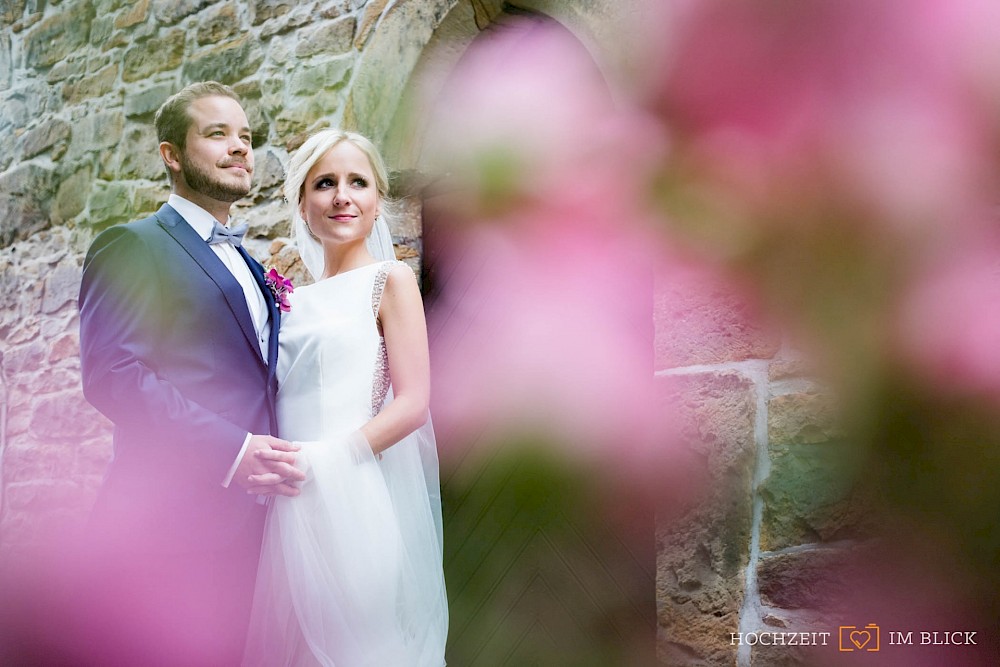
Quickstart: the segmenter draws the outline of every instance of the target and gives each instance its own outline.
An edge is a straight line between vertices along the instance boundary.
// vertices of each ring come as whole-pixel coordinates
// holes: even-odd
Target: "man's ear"
[[[159,152],[164,163],[172,173],[179,173],[181,170],[181,152],[174,144],[164,141],[159,144]]]

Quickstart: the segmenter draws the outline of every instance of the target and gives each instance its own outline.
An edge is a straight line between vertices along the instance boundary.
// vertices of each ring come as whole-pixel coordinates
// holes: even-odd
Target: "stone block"
[[[259,25],[268,20],[288,14],[297,4],[294,0],[255,0],[252,5],[253,9],[253,21],[254,25]]]
[[[113,90],[118,76],[118,64],[110,64],[101,69],[94,74],[72,82],[67,82],[63,87],[63,99],[70,105],[76,105],[88,99],[104,96]]]
[[[348,16],[326,22],[300,31],[298,44],[295,51],[296,58],[306,58],[321,54],[342,54],[352,49],[352,45],[357,24],[356,19],[352,16]]]
[[[78,0],[74,2],[66,2],[59,12],[50,15],[39,22],[24,37],[25,60],[27,65],[34,68],[43,68],[51,66],[88,44],[91,24],[94,18],[93,3],[88,0]]]
[[[44,280],[44,295],[42,301],[42,312],[48,314],[56,313],[64,304],[75,303],[78,296],[82,270],[73,260],[68,260],[58,264],[54,269],[46,272]]]
[[[125,9],[114,18],[114,28],[121,30],[128,28],[145,21],[149,14],[150,4],[150,0],[138,0],[140,1],[127,4]]]
[[[275,119],[275,130],[277,134],[277,141],[283,142],[286,150],[291,151],[301,145],[312,132],[329,124],[320,120],[337,107],[318,103],[314,98],[304,102],[286,107]]]
[[[868,523],[870,502],[860,482],[863,478],[860,452],[846,440],[836,421],[836,410],[832,399],[825,394],[804,393],[778,396],[770,399],[768,417],[770,472],[760,489],[764,507],[760,546],[764,550],[775,550],[797,545],[845,539],[863,533]]]
[[[214,44],[235,36],[243,30],[234,5],[229,3],[224,3],[211,8],[199,22],[197,30],[197,41],[198,45]]]
[[[3,359],[3,372],[8,377],[14,377],[24,374],[32,373],[40,369],[48,352],[47,346],[42,341],[34,340],[21,345],[6,347]]]
[[[123,66],[122,79],[126,82],[132,82],[144,80],[156,73],[177,69],[182,63],[184,56],[185,34],[183,30],[173,30],[165,35],[146,40],[126,50],[123,59]]]
[[[0,32],[0,91],[6,90],[10,87],[13,70],[12,47],[10,35],[6,32]]]
[[[213,0],[153,0],[153,11],[154,15],[162,24],[169,25],[176,23],[181,19],[195,13],[212,4]]]
[[[62,508],[73,507],[78,501],[78,487],[74,482],[66,480],[34,480],[12,483],[5,488],[5,500],[10,510],[29,510],[33,512]]]
[[[216,80],[230,85],[256,73],[263,60],[263,53],[258,40],[253,35],[246,35],[235,40],[202,50],[188,58],[183,69],[183,78],[187,81]]]
[[[95,46],[100,46],[107,42],[114,31],[114,17],[109,15],[99,15],[94,18],[91,24],[89,39],[91,44]]]
[[[87,61],[82,58],[73,58],[56,63],[46,74],[46,81],[51,84],[68,79],[72,77],[81,76],[85,74],[87,70]]]
[[[72,458],[72,454],[65,446],[53,445],[43,445],[32,443],[11,444],[4,452],[4,481],[8,484],[12,482],[28,482],[43,479],[51,479],[58,478],[70,465]]]
[[[96,230],[100,230],[115,224],[128,221],[132,216],[131,205],[132,197],[127,185],[115,182],[104,182],[98,181],[91,192],[88,204],[88,214],[83,222],[88,226]]]
[[[93,177],[89,166],[84,166],[73,172],[59,184],[52,207],[52,218],[54,223],[60,224],[73,218],[84,210]]]
[[[47,228],[50,224],[49,215],[50,202],[53,188],[53,172],[50,168],[34,163],[21,163],[0,176],[0,246],[7,246],[17,240],[24,240],[32,234]]]
[[[84,409],[86,402],[80,389],[37,397],[35,404],[29,432],[41,441],[57,442],[61,440],[75,442],[80,438],[95,435],[98,431],[98,424],[92,420],[81,419],[80,415],[85,413]]]
[[[756,409],[755,386],[739,374],[719,372],[659,378],[668,403],[681,407],[677,412],[679,430],[690,443],[696,459],[702,461],[701,486],[706,490],[670,519],[661,519],[657,527],[658,653],[665,664],[684,666],[734,663],[736,648],[729,641],[729,632],[736,632],[745,589],[744,572],[749,560],[753,473],[755,461],[754,425]]]
[[[776,353],[780,344],[780,336],[764,327],[745,297],[741,296],[734,286],[726,285],[721,279],[705,269],[678,265],[656,276],[654,283],[654,328],[655,368],[665,369],[704,364],[715,364],[755,359],[768,359]]]
[[[170,192],[169,184],[164,180],[160,185],[143,186],[137,187],[134,195],[132,208],[134,218],[150,214],[158,210],[160,206],[166,202]]]
[[[71,160],[81,157],[88,154],[116,147],[121,143],[124,126],[124,114],[119,108],[87,114],[75,122],[72,140],[67,156]]]
[[[128,123],[112,164],[112,170],[115,178],[133,180],[156,180],[165,178],[166,170],[158,151],[158,144],[154,127],[148,123]]]
[[[854,558],[849,549],[828,547],[802,550],[768,556],[761,559],[757,569],[758,588],[762,603],[770,607],[790,610],[805,609],[821,614],[835,614],[853,595],[853,574]]]
[[[282,158],[277,155],[273,149],[268,149],[260,153],[255,154],[256,159],[254,175],[256,185],[259,190],[268,190],[279,186],[283,183],[285,176],[284,164]]]
[[[6,0],[0,4],[0,27],[7,27],[11,26],[23,17],[25,10],[26,0]]]
[[[56,338],[51,345],[49,357],[49,362],[54,364],[72,357],[79,357],[80,353],[79,335],[75,331],[71,331]],[[75,286],[78,290],[80,271],[77,271],[77,275]],[[74,294],[74,301],[76,297]]]
[[[127,88],[125,94],[124,109],[126,117],[131,118],[146,116],[155,112],[175,90],[176,86],[171,83],[162,83],[139,89],[132,86]]]
[[[21,149],[22,159],[29,159],[52,149],[52,159],[58,159],[65,152],[71,133],[71,127],[66,121],[56,118],[49,118],[26,132],[21,138]]]
[[[297,68],[291,78],[289,87],[291,94],[299,96],[310,96],[324,90],[336,90],[343,87],[347,83],[355,59],[354,55],[344,55],[328,60],[314,63],[307,67]],[[328,112],[332,113],[335,111],[335,107],[331,107]]]

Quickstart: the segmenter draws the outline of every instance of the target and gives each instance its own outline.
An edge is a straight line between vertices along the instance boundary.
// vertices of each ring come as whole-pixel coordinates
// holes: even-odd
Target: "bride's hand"
[[[305,479],[305,473],[295,466],[298,446],[293,443],[269,436],[253,435],[234,477],[237,481],[248,493],[262,495],[273,495],[296,496],[300,493],[297,484]]]

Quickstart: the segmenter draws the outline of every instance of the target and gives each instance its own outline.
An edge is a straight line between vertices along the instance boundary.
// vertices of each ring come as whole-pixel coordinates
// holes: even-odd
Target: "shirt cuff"
[[[230,485],[237,469],[242,461],[246,451],[252,435],[251,433],[247,433],[244,442],[240,451],[234,462],[222,482],[223,487],[228,488]]]

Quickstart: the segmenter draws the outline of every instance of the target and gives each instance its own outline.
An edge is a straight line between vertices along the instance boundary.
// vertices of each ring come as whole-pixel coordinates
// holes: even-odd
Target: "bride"
[[[395,259],[383,212],[387,190],[387,172],[375,147],[361,135],[329,128],[310,137],[292,158],[284,191],[291,205],[300,255],[317,282],[290,294],[291,310],[282,318],[278,364],[278,412],[281,437],[301,444],[299,459],[307,475],[298,497],[276,497],[268,512],[244,665],[439,667],[443,665],[448,618],[442,566],[442,533],[437,454],[428,415],[429,367],[426,327],[418,285],[411,269]]]

